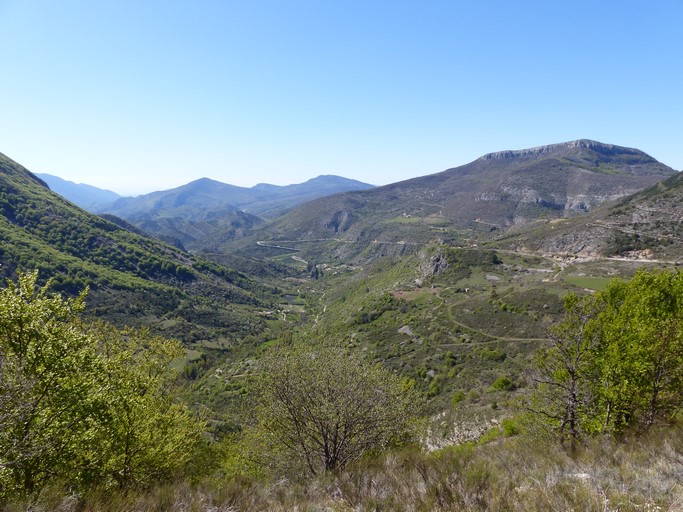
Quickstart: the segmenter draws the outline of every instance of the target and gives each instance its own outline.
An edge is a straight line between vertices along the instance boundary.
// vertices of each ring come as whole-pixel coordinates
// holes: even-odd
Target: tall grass
[[[499,438],[485,445],[468,444],[448,447],[428,454],[415,446],[387,452],[374,457],[369,457],[335,474],[307,480],[277,479],[263,481],[233,476],[215,477],[194,485],[184,482],[159,486],[153,489],[123,495],[110,491],[93,492],[86,496],[69,496],[54,488],[33,500],[8,506],[7,511],[113,512],[202,511],[226,512],[249,511],[394,511],[399,512],[444,511],[489,511],[496,512],[575,511],[666,512],[683,511],[683,427],[652,430],[647,436],[615,440],[606,438],[590,440],[572,454],[567,453],[558,443],[521,436]]]

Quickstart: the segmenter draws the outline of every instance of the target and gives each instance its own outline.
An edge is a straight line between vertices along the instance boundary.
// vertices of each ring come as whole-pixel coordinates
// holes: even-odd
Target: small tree
[[[74,326],[79,312],[83,310],[85,293],[74,299],[63,299],[49,294],[46,287],[36,287],[37,272],[19,275],[17,283],[9,281],[7,287],[0,291],[0,487],[4,481],[4,492],[18,490],[32,492],[48,478],[65,470],[70,466],[84,433],[88,427],[88,417],[92,414],[95,404],[91,393],[98,366],[94,348],[85,335]]]
[[[300,460],[311,474],[336,470],[357,459],[367,452],[380,449],[410,434],[416,414],[416,396],[402,387],[398,378],[380,366],[371,364],[339,347],[300,344],[273,351],[263,359],[257,386],[260,399],[258,414],[261,440],[290,460]]]
[[[632,426],[645,430],[659,420],[670,420],[683,406],[683,275],[679,272],[657,271],[639,271],[630,282],[614,281],[598,298],[602,309],[599,319],[602,333],[601,349],[598,354],[597,363],[601,370],[601,378],[596,392],[604,413],[604,431],[618,432]]]
[[[89,335],[97,342],[99,356],[102,363],[100,402],[102,406],[101,413],[91,428],[90,445],[84,444],[80,453],[82,463],[81,477],[108,482],[112,479],[119,487],[142,486],[169,479],[181,468],[188,464],[205,430],[205,423],[175,399],[172,384],[175,376],[169,366],[183,354],[183,349],[179,342],[153,336],[145,330],[126,328],[121,330],[106,324],[97,324],[89,327]],[[91,475],[86,475],[86,469],[90,469]]]
[[[565,300],[565,315],[562,321],[549,329],[549,344],[537,354],[532,372],[532,379],[536,386],[536,390],[528,404],[528,409],[542,416],[545,424],[571,439],[573,445],[583,430],[588,430],[589,415],[592,397],[591,382],[595,375],[595,352],[599,342],[599,334],[593,325],[597,312],[593,297],[579,297],[570,293]]]

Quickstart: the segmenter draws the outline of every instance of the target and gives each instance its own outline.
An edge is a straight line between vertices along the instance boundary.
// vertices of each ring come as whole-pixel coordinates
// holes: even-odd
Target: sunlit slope
[[[365,252],[400,254],[431,240],[458,241],[479,237],[546,219],[568,218],[584,214],[599,205],[634,193],[672,175],[675,171],[639,150],[584,140],[517,151],[507,151],[488,154],[471,163],[436,174],[413,179],[362,192],[340,194],[300,206],[263,229],[256,236],[262,241],[284,241],[285,245],[315,254],[345,258],[363,256]]]

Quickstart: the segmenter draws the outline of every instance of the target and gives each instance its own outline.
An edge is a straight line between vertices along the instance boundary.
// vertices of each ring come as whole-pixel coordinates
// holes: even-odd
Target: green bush
[[[490,388],[493,391],[512,391],[516,387],[514,383],[509,377],[505,376],[498,377],[491,385]]]

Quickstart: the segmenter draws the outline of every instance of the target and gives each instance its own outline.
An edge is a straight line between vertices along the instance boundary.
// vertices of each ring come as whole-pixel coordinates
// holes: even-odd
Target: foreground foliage
[[[413,512],[449,512],[472,511],[508,512],[545,512],[551,510],[574,510],[602,512],[680,511],[683,501],[683,487],[679,479],[683,469],[683,433],[679,427],[663,429],[656,428],[648,436],[617,441],[605,437],[588,440],[570,457],[558,443],[520,436],[498,439],[488,444],[455,446],[429,453],[409,447],[362,459],[333,474],[322,475],[297,482],[279,479],[271,481],[236,478],[213,479],[194,485],[185,480],[126,495],[113,492],[94,494],[82,498],[57,492],[46,493],[30,505],[34,511],[62,510],[66,512],[161,511],[302,511],[368,512],[372,511]],[[7,510],[18,511],[27,509],[25,501]]]
[[[346,349],[328,345],[276,342],[265,346],[261,357],[254,360],[258,424],[244,431],[241,445],[230,437],[198,455],[206,426],[171,397],[172,377],[167,369],[180,353],[178,345],[139,331],[84,325],[77,319],[85,298],[64,299],[36,286],[36,275],[23,275],[0,293],[2,349],[0,361],[0,481],[7,508],[42,510],[291,510],[679,510],[683,497],[680,481],[683,437],[676,419],[683,403],[681,389],[681,273],[640,271],[630,282],[616,281],[591,298],[567,297],[565,319],[552,329],[552,343],[538,355],[537,392],[529,404],[545,418],[533,417],[525,434],[507,419],[481,437],[478,444],[467,443],[430,452],[406,443],[415,409],[410,379],[401,380]],[[516,393],[512,379],[500,377],[492,383],[493,392]],[[561,433],[562,437],[536,437],[538,425]],[[204,465],[202,474],[192,472],[191,465]],[[566,437],[572,441],[572,450],[564,450]]]
[[[683,273],[667,271],[639,271],[631,281],[613,280],[606,289],[592,297],[567,296],[565,318],[551,330],[551,344],[538,354],[533,378],[537,385],[536,391],[530,398],[529,409],[539,415],[542,423],[574,440],[582,435],[606,433],[620,435],[629,430],[645,431],[658,422],[670,422],[683,407]]]
[[[33,494],[51,481],[65,480],[75,489],[116,484],[120,488],[143,485],[169,478],[188,461],[203,432],[203,423],[171,397],[169,365],[183,353],[178,343],[154,337],[143,331],[128,329],[120,331],[105,325],[86,326],[78,318],[84,307],[85,292],[72,300],[48,293],[49,285],[36,287],[36,273],[20,274],[17,283],[9,281],[6,288],[0,290],[0,496]]]

